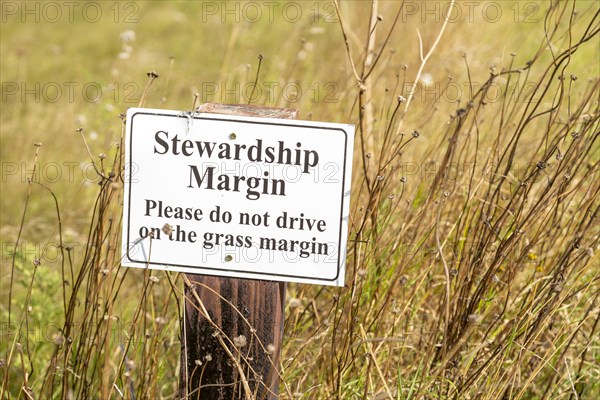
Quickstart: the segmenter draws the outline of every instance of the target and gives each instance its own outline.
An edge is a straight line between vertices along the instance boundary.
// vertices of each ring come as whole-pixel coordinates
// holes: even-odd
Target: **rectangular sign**
[[[343,286],[344,281],[354,130],[353,125],[200,113],[192,114],[179,111],[133,108],[128,110],[126,121],[122,266],[158,269],[198,274]]]

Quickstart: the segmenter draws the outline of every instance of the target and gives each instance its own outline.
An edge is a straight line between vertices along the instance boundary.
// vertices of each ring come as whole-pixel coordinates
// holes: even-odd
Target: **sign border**
[[[193,269],[199,269],[198,274],[202,274],[203,270],[217,271],[213,276],[219,276],[219,271],[249,275],[258,275],[253,279],[271,280],[267,278],[273,276],[284,278],[293,278],[329,282],[334,282],[338,280],[340,275],[342,251],[341,244],[344,226],[344,200],[345,194],[348,141],[348,132],[342,128],[336,127],[328,127],[308,125],[303,124],[281,123],[268,121],[248,120],[247,117],[234,118],[224,117],[218,114],[203,113],[199,113],[193,116],[193,120],[225,121],[230,122],[241,122],[250,124],[265,125],[275,125],[289,127],[311,128],[315,129],[339,131],[343,133],[344,137],[344,154],[342,178],[342,185],[340,205],[340,228],[338,238],[338,256],[335,277],[330,279],[317,277],[248,271],[224,268],[167,263],[133,260],[129,254],[131,249],[130,228],[133,169],[129,167],[128,182],[129,188],[127,210],[127,232],[126,255],[127,259],[132,263],[148,265],[158,265],[166,267],[172,266]],[[167,114],[159,112],[141,111],[134,111],[129,119],[131,123],[127,128],[129,135],[129,157],[128,161],[129,165],[133,165],[133,129],[135,116],[140,115],[146,115],[177,118],[184,118],[184,115],[171,114]],[[346,256],[346,249],[343,249],[344,258]],[[345,229],[350,229],[347,225]]]

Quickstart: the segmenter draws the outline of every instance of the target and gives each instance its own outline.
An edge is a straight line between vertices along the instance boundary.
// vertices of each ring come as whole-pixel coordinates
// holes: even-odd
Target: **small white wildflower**
[[[247,340],[245,336],[241,335],[239,336],[234,338],[233,341],[234,345],[238,348],[242,348],[246,346],[247,344]]]
[[[135,41],[136,39],[136,35],[135,31],[131,30],[124,30],[120,35],[120,39],[125,43],[131,43]]]
[[[433,76],[429,73],[424,73],[421,75],[420,82],[421,84],[427,87],[433,84]]]

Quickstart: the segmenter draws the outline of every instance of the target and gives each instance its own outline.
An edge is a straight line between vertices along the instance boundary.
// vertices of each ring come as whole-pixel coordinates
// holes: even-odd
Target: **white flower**
[[[421,76],[420,80],[421,84],[422,84],[427,87],[433,84],[433,78],[431,74],[427,73],[423,73]]]
[[[246,346],[247,342],[247,340],[245,336],[241,335],[239,336],[234,338],[233,341],[234,345],[238,348],[242,348]]]
[[[125,43],[131,43],[135,41],[136,37],[136,35],[134,31],[132,30],[125,30],[127,31],[123,31],[120,35],[120,39]]]

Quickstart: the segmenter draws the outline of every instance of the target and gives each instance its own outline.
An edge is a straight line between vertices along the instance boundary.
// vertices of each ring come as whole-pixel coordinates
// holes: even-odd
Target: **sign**
[[[158,269],[198,274],[343,286],[344,282],[354,130],[352,125],[149,109],[133,108],[128,110],[126,121],[122,266]]]

